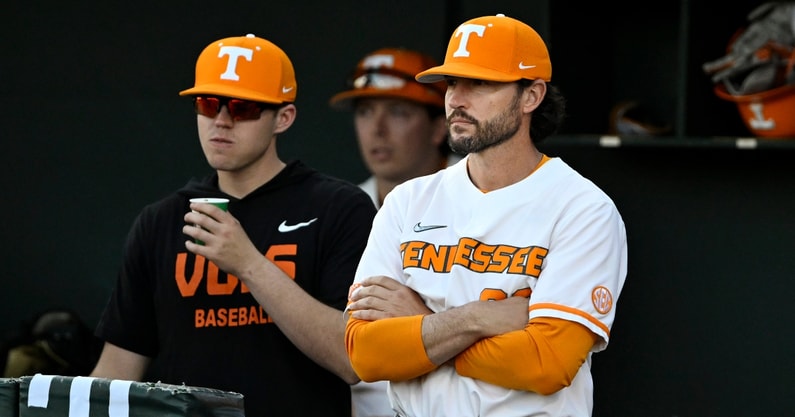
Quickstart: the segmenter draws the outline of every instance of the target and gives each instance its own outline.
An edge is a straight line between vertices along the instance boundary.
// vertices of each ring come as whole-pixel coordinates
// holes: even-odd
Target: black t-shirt
[[[323,303],[341,310],[345,307],[348,289],[365,246],[376,209],[368,196],[355,185],[323,174],[295,161],[290,163],[271,181],[239,200],[224,194],[218,188],[215,173],[201,180],[193,180],[174,194],[145,208],[136,219],[128,235],[118,281],[95,333],[107,342],[154,359],[148,378],[154,381],[219,389],[243,394],[247,417],[272,416],[351,416],[350,387],[342,380],[313,362],[291,343],[237,278],[221,271],[212,263],[187,251],[184,242],[190,238],[182,233],[184,214],[189,211],[189,199],[195,197],[225,197],[231,199],[227,210],[238,219],[257,248],[290,276],[308,293]]]

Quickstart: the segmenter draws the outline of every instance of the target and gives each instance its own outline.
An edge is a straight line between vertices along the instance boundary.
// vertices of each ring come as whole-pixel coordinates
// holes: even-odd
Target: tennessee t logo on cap
[[[453,57],[469,57],[470,53],[466,48],[470,35],[474,33],[481,37],[482,37],[486,27],[482,25],[470,24],[462,24],[455,33],[455,37],[460,38],[458,49],[453,53]]]
[[[245,36],[225,38],[212,43],[204,49],[197,60],[194,87],[181,91],[180,96],[191,95],[208,94],[274,104],[291,103],[295,101],[297,90],[297,85],[293,66],[287,55],[277,45],[251,34]]]
[[[443,80],[445,76],[451,76],[501,82],[510,82],[522,79],[541,79],[548,82],[551,80],[551,63],[545,42],[536,31],[526,24],[502,14],[494,16],[485,16],[469,20],[458,27],[450,38],[444,63],[417,74],[416,79],[424,84]]]
[[[235,72],[238,60],[241,57],[248,61],[252,60],[253,51],[251,49],[231,46],[222,46],[219,51],[219,58],[226,56],[228,56],[227,67],[225,72],[220,75],[220,79],[225,79],[237,81],[240,79],[239,75]]]

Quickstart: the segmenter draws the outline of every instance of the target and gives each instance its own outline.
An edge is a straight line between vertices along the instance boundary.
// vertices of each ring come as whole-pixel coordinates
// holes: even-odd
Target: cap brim
[[[360,98],[388,98],[401,99],[416,103],[423,105],[428,105],[440,107],[444,107],[443,99],[429,96],[427,100],[418,99],[417,95],[407,92],[399,90],[367,89],[360,89],[341,92],[335,95],[329,100],[329,104],[333,109],[342,110],[348,110],[352,109],[353,100]]]
[[[215,95],[267,103],[277,104],[281,104],[285,102],[284,100],[260,94],[258,94],[247,89],[242,89],[219,84],[204,84],[204,85],[187,89],[179,92],[179,96],[194,95]]]
[[[519,80],[521,77],[512,76],[496,70],[492,70],[484,67],[465,63],[446,63],[446,64],[428,69],[416,75],[415,79],[422,83],[431,83],[441,81],[447,76],[502,82],[510,82]]]

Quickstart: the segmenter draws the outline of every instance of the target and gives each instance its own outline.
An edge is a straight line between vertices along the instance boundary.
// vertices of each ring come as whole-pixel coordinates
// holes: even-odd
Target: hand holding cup
[[[223,198],[193,198],[189,200],[192,203],[206,203],[211,204],[227,212],[228,207],[229,199]],[[198,239],[195,239],[195,243],[200,245],[204,245],[204,242]],[[200,227],[199,225],[195,225],[196,227]],[[191,211],[196,212],[195,209]]]

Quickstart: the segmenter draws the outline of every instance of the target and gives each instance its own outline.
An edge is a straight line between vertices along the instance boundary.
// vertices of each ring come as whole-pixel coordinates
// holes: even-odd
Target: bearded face
[[[450,132],[449,143],[452,150],[458,153],[465,154],[478,152],[499,144],[514,136],[520,127],[522,114],[519,110],[521,94],[521,89],[518,89],[511,102],[499,115],[487,120],[479,121],[461,109],[455,109],[447,118],[448,128]],[[450,121],[455,118],[468,120],[476,130],[468,133],[464,127],[451,126]]]

